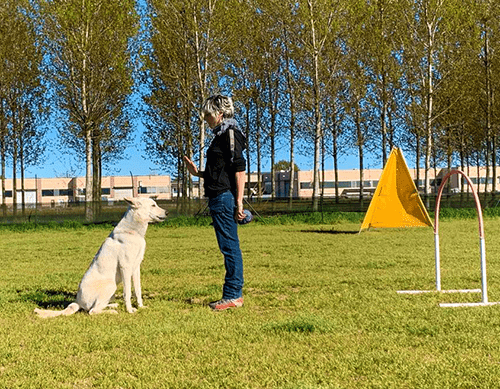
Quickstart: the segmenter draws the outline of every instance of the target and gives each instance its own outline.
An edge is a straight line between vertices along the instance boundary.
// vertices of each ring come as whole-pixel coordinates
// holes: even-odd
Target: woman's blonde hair
[[[218,114],[222,114],[224,118],[234,118],[234,107],[232,99],[230,97],[221,95],[214,95],[208,98],[207,98],[203,106],[203,115],[209,114],[215,116]]]

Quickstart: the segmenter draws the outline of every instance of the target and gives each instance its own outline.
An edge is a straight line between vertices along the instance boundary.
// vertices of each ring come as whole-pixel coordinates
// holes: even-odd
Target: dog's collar
[[[112,234],[114,236],[118,234],[126,234],[131,235],[144,236],[138,232],[138,231],[133,230],[121,229],[117,231],[113,231]]]

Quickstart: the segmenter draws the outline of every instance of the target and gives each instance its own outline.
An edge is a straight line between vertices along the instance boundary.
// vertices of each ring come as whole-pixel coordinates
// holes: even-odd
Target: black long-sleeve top
[[[203,176],[204,182],[205,196],[209,198],[213,198],[226,191],[229,190],[236,196],[236,183],[235,172],[246,171],[246,161],[243,155],[243,151],[246,147],[246,140],[244,135],[234,119],[225,119],[221,124],[214,129],[214,137],[207,151],[207,157],[205,169]],[[232,128],[234,133],[234,151],[231,153],[229,129]]]

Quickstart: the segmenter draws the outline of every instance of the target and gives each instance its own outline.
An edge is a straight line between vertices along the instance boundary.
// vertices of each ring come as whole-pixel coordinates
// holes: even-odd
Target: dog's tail
[[[48,310],[36,309],[34,311],[39,317],[44,318],[50,318],[60,316],[64,316],[71,315],[77,312],[80,308],[80,306],[75,302],[70,304],[67,308],[61,311]]]

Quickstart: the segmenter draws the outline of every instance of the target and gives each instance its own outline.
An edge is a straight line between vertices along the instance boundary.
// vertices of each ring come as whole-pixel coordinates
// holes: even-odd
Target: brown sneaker
[[[223,299],[209,303],[210,308],[211,308],[216,311],[222,311],[231,308],[235,308],[242,307],[243,305],[243,297],[239,297],[241,298],[233,299]]]

